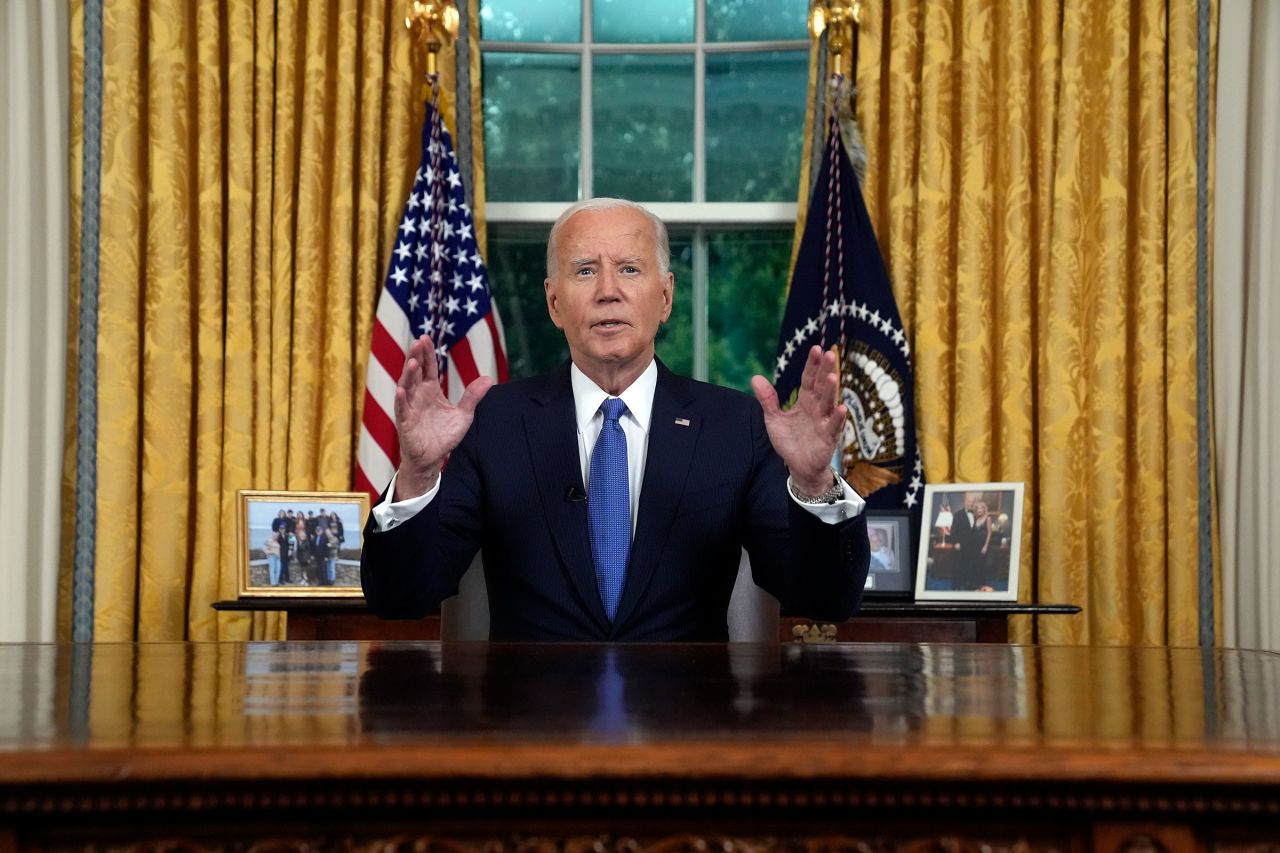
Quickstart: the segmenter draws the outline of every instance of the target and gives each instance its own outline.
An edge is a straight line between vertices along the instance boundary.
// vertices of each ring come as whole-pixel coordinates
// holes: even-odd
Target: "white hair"
[[[669,272],[670,262],[670,252],[667,228],[660,218],[638,203],[626,199],[606,197],[598,197],[577,202],[566,209],[558,218],[552,227],[547,241],[546,264],[546,271],[548,278],[554,276],[556,268],[556,250],[560,233],[565,223],[574,215],[583,211],[601,211],[620,208],[632,209],[643,213],[653,226],[659,272],[663,277]]]

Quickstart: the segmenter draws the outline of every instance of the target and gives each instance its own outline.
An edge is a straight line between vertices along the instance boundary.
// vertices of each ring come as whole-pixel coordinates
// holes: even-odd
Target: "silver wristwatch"
[[[811,496],[802,494],[797,491],[793,480],[789,479],[789,490],[796,500],[805,504],[834,504],[844,497],[844,488],[839,476],[832,471],[835,482],[831,488],[817,496]]]

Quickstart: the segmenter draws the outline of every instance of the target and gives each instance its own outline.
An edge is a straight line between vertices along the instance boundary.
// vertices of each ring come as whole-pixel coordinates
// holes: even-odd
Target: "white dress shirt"
[[[645,371],[619,395],[629,410],[619,420],[627,442],[628,481],[633,536],[638,514],[638,506],[647,456],[649,431],[657,379],[657,362],[652,360]],[[603,416],[599,407],[610,395],[585,375],[575,363],[570,368],[571,387],[573,392],[580,464],[584,486],[589,489],[590,456],[603,425]],[[378,530],[390,530],[413,517],[434,499],[446,474],[442,473],[435,486],[424,495],[396,502],[389,500],[394,493],[395,476],[387,492],[388,498],[373,508],[372,513]],[[808,504],[796,500],[788,485],[788,494],[798,505],[824,522],[833,524],[862,513],[865,501],[841,478],[844,497],[833,504]]]

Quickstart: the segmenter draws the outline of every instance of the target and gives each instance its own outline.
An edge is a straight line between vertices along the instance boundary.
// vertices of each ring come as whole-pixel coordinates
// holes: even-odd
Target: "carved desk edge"
[[[422,817],[458,816],[458,810],[481,809],[488,815],[518,818],[534,810],[539,818],[573,817],[586,810],[607,809],[612,816],[627,813],[693,817],[703,809],[740,819],[827,819],[870,811],[878,818],[936,816],[964,817],[997,813],[1002,821],[1094,819],[1176,819],[1223,823],[1247,822],[1280,828],[1280,789],[1275,785],[1210,785],[1162,781],[1139,785],[1077,780],[1032,781],[857,779],[823,777],[800,779],[592,777],[588,779],[455,777],[438,779],[352,776],[291,779],[285,785],[280,778],[164,780],[125,779],[99,784],[33,784],[0,786],[0,816],[47,819],[56,816],[252,813],[267,814],[322,809],[329,813],[367,811]]]

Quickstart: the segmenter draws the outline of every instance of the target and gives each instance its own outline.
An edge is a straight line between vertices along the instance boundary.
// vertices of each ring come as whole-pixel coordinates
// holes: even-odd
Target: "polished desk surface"
[[[833,778],[1165,781],[1280,786],[1280,654],[1219,649],[968,645],[639,645],[436,643],[331,643],[0,645],[0,785],[180,779],[300,778],[328,774],[359,778],[536,777]]]

